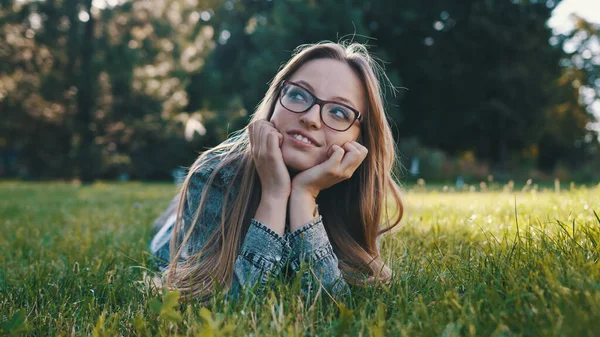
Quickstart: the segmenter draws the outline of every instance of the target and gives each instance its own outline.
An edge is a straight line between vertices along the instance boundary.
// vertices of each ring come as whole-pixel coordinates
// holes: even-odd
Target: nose
[[[311,129],[321,129],[320,106],[316,104],[304,113],[301,114],[300,120],[301,124],[303,124],[307,127]]]

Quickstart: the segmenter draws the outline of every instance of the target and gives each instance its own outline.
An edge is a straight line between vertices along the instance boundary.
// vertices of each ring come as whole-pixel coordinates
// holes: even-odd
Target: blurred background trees
[[[368,43],[372,52],[385,62],[386,73],[397,87],[402,87],[395,96],[389,87],[386,96],[388,111],[402,155],[401,160],[408,169],[419,158],[419,170],[412,175],[446,181],[460,175],[477,178],[493,174],[498,177],[534,174],[541,178],[599,179],[598,123],[592,111],[600,111],[600,43],[598,26],[579,18],[576,29],[564,35],[553,35],[547,23],[558,1],[478,0],[337,1],[261,0],[44,0],[0,0],[0,177],[105,179],[129,177],[136,179],[169,179],[173,169],[191,164],[199,152],[224,140],[229,133],[244,127],[272,77],[298,44],[344,39]]]

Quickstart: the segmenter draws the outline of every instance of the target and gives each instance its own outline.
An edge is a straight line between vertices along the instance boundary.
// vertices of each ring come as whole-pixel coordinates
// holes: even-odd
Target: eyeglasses
[[[332,101],[327,101],[317,98],[312,92],[298,84],[293,82],[283,80],[280,86],[280,102],[283,107],[292,112],[297,113],[303,113],[309,110],[316,104],[320,106],[320,117],[322,122],[331,129],[342,132],[348,130],[356,120],[362,121],[362,116],[360,112],[345,104]]]

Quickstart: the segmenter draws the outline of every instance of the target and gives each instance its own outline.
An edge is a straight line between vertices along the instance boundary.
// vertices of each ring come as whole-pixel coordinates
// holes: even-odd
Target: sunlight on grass
[[[338,306],[330,300],[307,301],[293,284],[273,284],[273,289],[259,296],[250,294],[233,303],[223,300],[222,294],[203,306],[197,303],[178,304],[175,293],[156,291],[140,285],[144,275],[151,275],[155,270],[147,249],[152,222],[167,205],[177,187],[168,184],[106,183],[83,186],[55,183],[11,183],[0,183],[0,314],[0,333],[47,335],[195,335],[218,336],[233,335],[278,336],[329,335],[396,336],[551,336],[597,336],[600,332],[596,317],[600,311],[600,250],[597,243],[600,239],[600,189],[577,187],[561,192],[531,190],[451,193],[440,191],[410,190],[405,194],[406,214],[402,224],[382,240],[382,255],[394,271],[394,280],[386,287],[354,288],[352,300]]]

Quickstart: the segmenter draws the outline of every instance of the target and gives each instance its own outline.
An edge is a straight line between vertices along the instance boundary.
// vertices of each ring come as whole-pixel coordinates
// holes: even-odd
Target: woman
[[[201,155],[190,169],[179,194],[155,225],[160,228],[151,243],[151,251],[158,258],[166,287],[181,290],[183,294],[205,298],[213,293],[217,287],[224,287],[233,295],[256,285],[262,287],[271,277],[301,275],[303,291],[314,294],[322,286],[329,294],[338,295],[350,292],[347,284],[372,284],[389,280],[391,273],[379,256],[378,236],[396,226],[402,217],[402,205],[399,188],[392,177],[395,160],[395,146],[384,111],[380,84],[376,75],[379,69],[364,47],[356,43],[349,44],[322,43],[301,47],[274,78],[264,98],[257,108],[249,125],[236,136]],[[392,218],[387,212],[388,196],[397,211]]]

